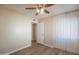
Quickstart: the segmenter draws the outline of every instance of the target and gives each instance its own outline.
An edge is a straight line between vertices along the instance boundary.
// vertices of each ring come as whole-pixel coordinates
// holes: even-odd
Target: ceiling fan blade
[[[49,7],[55,5],[53,4],[46,4],[45,7]]]
[[[32,7],[31,7],[29,8],[24,8],[28,10],[35,9],[37,9]]]
[[[34,14],[37,16],[39,13]]]
[[[50,13],[50,12],[46,10],[43,11],[48,14]]]

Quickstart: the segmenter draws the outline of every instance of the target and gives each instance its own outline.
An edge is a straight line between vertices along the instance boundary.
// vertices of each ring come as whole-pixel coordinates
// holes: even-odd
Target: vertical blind
[[[73,11],[75,12],[71,12],[62,14],[55,16],[54,15],[52,26],[53,24],[53,42],[55,47],[58,48],[63,49],[69,51],[74,52],[77,53],[75,52],[79,53],[78,48],[79,34],[78,26],[79,24],[78,25],[79,21],[78,23],[79,17],[79,11]]]

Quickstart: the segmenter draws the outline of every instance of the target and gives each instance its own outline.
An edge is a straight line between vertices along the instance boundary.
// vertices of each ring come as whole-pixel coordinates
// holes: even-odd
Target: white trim
[[[55,47],[53,45],[49,45],[44,43],[38,43],[48,47],[53,48]]]
[[[46,47],[54,48],[54,46],[43,43],[43,45],[48,46]]]
[[[10,54],[18,51],[31,46],[31,44],[28,45],[24,47],[22,47],[18,49],[12,51],[4,54],[2,55],[9,55]]]

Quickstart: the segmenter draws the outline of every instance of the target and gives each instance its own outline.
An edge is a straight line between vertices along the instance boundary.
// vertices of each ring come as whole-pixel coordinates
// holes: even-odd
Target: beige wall
[[[31,45],[31,18],[21,14],[17,12],[6,8],[0,7],[0,54],[6,54],[19,49],[26,47]]]

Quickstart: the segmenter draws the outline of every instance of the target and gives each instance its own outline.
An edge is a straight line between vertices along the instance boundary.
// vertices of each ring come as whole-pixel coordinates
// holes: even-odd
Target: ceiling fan
[[[47,10],[45,9],[47,8],[54,5],[55,4],[35,4],[35,7],[24,8],[27,10],[34,10],[35,8],[36,12],[35,14],[37,17],[38,14],[42,14],[44,12],[47,14],[51,13]]]

